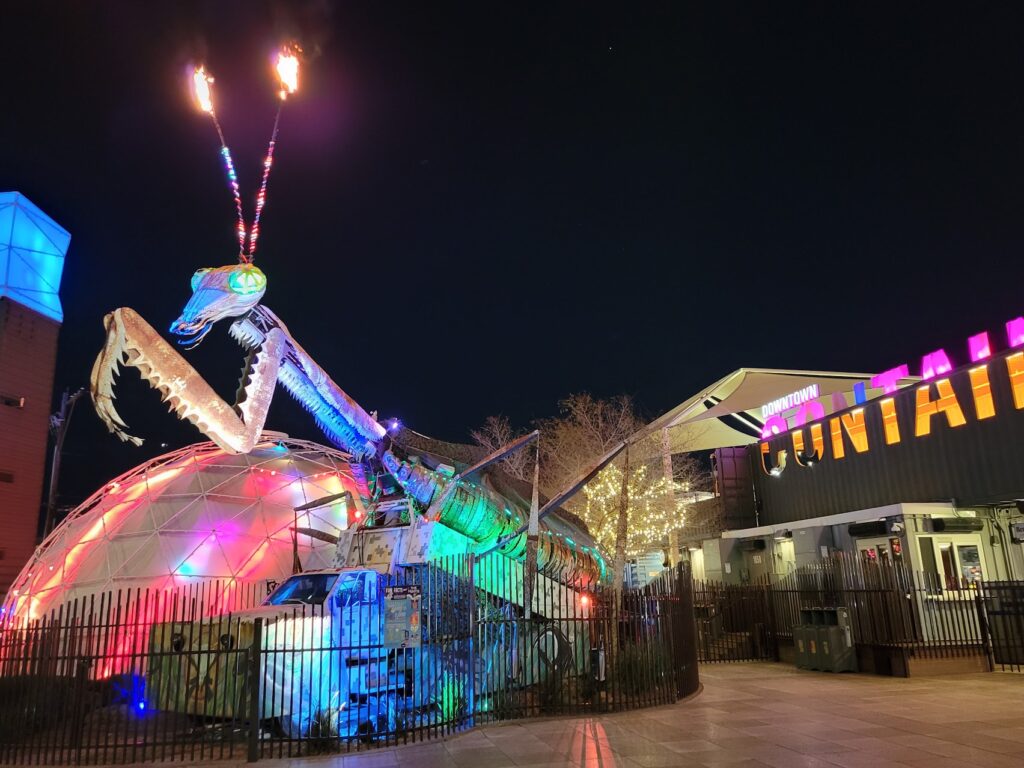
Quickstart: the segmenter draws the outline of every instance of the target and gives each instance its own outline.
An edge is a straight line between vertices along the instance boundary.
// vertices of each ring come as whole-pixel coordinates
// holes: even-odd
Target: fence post
[[[248,691],[249,713],[248,751],[247,760],[250,764],[259,760],[260,708],[260,686],[262,635],[262,629],[263,619],[258,617],[254,620],[252,644],[249,649],[248,658]]]
[[[688,562],[679,563],[676,573],[676,609],[674,619],[673,646],[673,664],[675,676],[677,698],[681,698],[697,691],[699,687],[699,679],[697,659],[697,642],[694,609],[692,576]]]
[[[989,629],[985,607],[983,593],[983,584],[975,596],[975,603],[980,636],[982,647],[987,659],[990,672],[995,670],[993,649]]]
[[[776,620],[774,593],[775,586],[769,579],[765,585],[765,591],[767,614],[767,621],[766,632],[768,636],[766,639],[768,643],[773,660],[777,662],[780,661],[779,647]]]
[[[74,704],[72,726],[72,745],[75,755],[75,765],[82,765],[82,755],[85,720],[85,711],[87,704],[88,673],[91,663],[88,657],[78,658],[75,674],[75,683]]]
[[[465,561],[468,566],[468,575],[469,597],[468,603],[469,617],[469,631],[467,669],[467,705],[468,721],[467,725],[472,726],[475,721],[475,685],[476,667],[474,655],[476,642],[477,622],[477,598],[475,586],[475,558],[472,554],[465,557]]]

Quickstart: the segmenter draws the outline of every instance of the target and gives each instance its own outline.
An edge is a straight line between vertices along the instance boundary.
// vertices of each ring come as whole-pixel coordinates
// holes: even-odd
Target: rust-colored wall
[[[41,505],[55,362],[59,329],[58,323],[6,298],[0,298],[0,398],[25,398],[24,408],[18,408],[0,403],[0,595],[4,594],[34,550]]]

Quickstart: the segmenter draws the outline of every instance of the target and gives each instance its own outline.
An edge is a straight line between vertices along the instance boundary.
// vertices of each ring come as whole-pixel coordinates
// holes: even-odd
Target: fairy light
[[[669,532],[683,526],[685,519],[685,505],[681,500],[666,508],[667,481],[663,478],[651,479],[646,466],[641,465],[630,472],[627,539],[626,546],[627,555],[632,556],[663,548]],[[614,550],[617,531],[621,493],[622,471],[612,463],[583,488],[585,501],[581,515],[596,539],[609,551]],[[679,484],[672,481],[673,492]]]
[[[230,150],[226,143],[225,137],[217,116],[213,101],[212,88],[215,79],[207,73],[204,66],[200,65],[194,69],[192,81],[193,94],[199,109],[210,116],[216,130],[221,147],[220,151],[225,165],[229,187],[234,199],[237,217],[237,225],[236,230],[239,243],[240,259],[245,261],[245,252],[246,230],[239,184]]]
[[[256,200],[256,205],[246,261],[250,262],[253,260],[260,232],[260,224],[262,213],[266,200],[268,180],[273,163],[273,156],[278,134],[281,113],[286,97],[297,92],[299,64],[298,54],[302,51],[294,44],[282,48],[278,53],[275,67],[280,83],[279,95],[280,99],[274,122],[271,136],[263,165],[263,171],[260,185]]]

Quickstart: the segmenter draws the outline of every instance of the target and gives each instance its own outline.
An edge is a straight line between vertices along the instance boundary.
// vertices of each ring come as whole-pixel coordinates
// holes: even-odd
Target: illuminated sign
[[[967,344],[971,367],[966,371],[969,393],[957,394],[948,375],[954,369],[950,358],[942,348],[926,355],[921,360],[921,380],[914,394],[911,418],[901,425],[892,394],[899,389],[898,382],[909,377],[909,365],[903,364],[877,375],[870,380],[873,387],[881,388],[887,396],[871,402],[858,401],[857,407],[826,418],[822,407],[812,399],[803,403],[794,420],[794,427],[791,431],[786,421],[773,413],[766,421],[764,438],[790,431],[793,458],[798,466],[809,467],[823,459],[827,441],[832,459],[839,461],[851,454],[868,453],[871,449],[865,415],[866,407],[877,407],[881,416],[882,434],[875,444],[896,445],[908,437],[919,438],[928,436],[935,429],[962,427],[971,421],[982,421],[997,416],[990,375],[1005,375],[1009,381],[1014,409],[1024,411],[1024,351],[1012,351],[1024,346],[1024,316],[1006,323],[1006,346],[1005,367],[988,362],[994,353],[988,332],[970,336]],[[770,443],[763,441],[760,445],[761,466],[766,475],[779,476],[786,469],[789,450],[776,450],[773,458]]]
[[[762,417],[766,419],[772,415],[785,411],[819,397],[819,384],[812,384],[808,386],[763,405],[761,409]]]

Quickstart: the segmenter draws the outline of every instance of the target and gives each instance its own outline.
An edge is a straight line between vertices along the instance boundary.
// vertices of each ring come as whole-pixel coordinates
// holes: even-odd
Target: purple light
[[[940,349],[926,355],[922,360],[922,366],[921,379],[928,380],[946,373],[952,370],[952,365],[944,350]]]
[[[973,362],[978,362],[991,356],[991,346],[989,340],[988,332],[982,332],[982,333],[969,337],[968,342],[971,360]]]
[[[397,419],[392,419],[389,426],[389,431],[393,431],[397,430],[400,426],[400,421]]]
[[[1008,343],[1011,348],[1015,348],[1024,345],[1024,317],[1019,317],[1006,322],[1007,337]]]
[[[875,376],[871,380],[871,386],[876,388],[881,386],[886,394],[892,393],[898,390],[898,381],[909,376],[909,369],[907,365],[901,365],[883,372]]]

